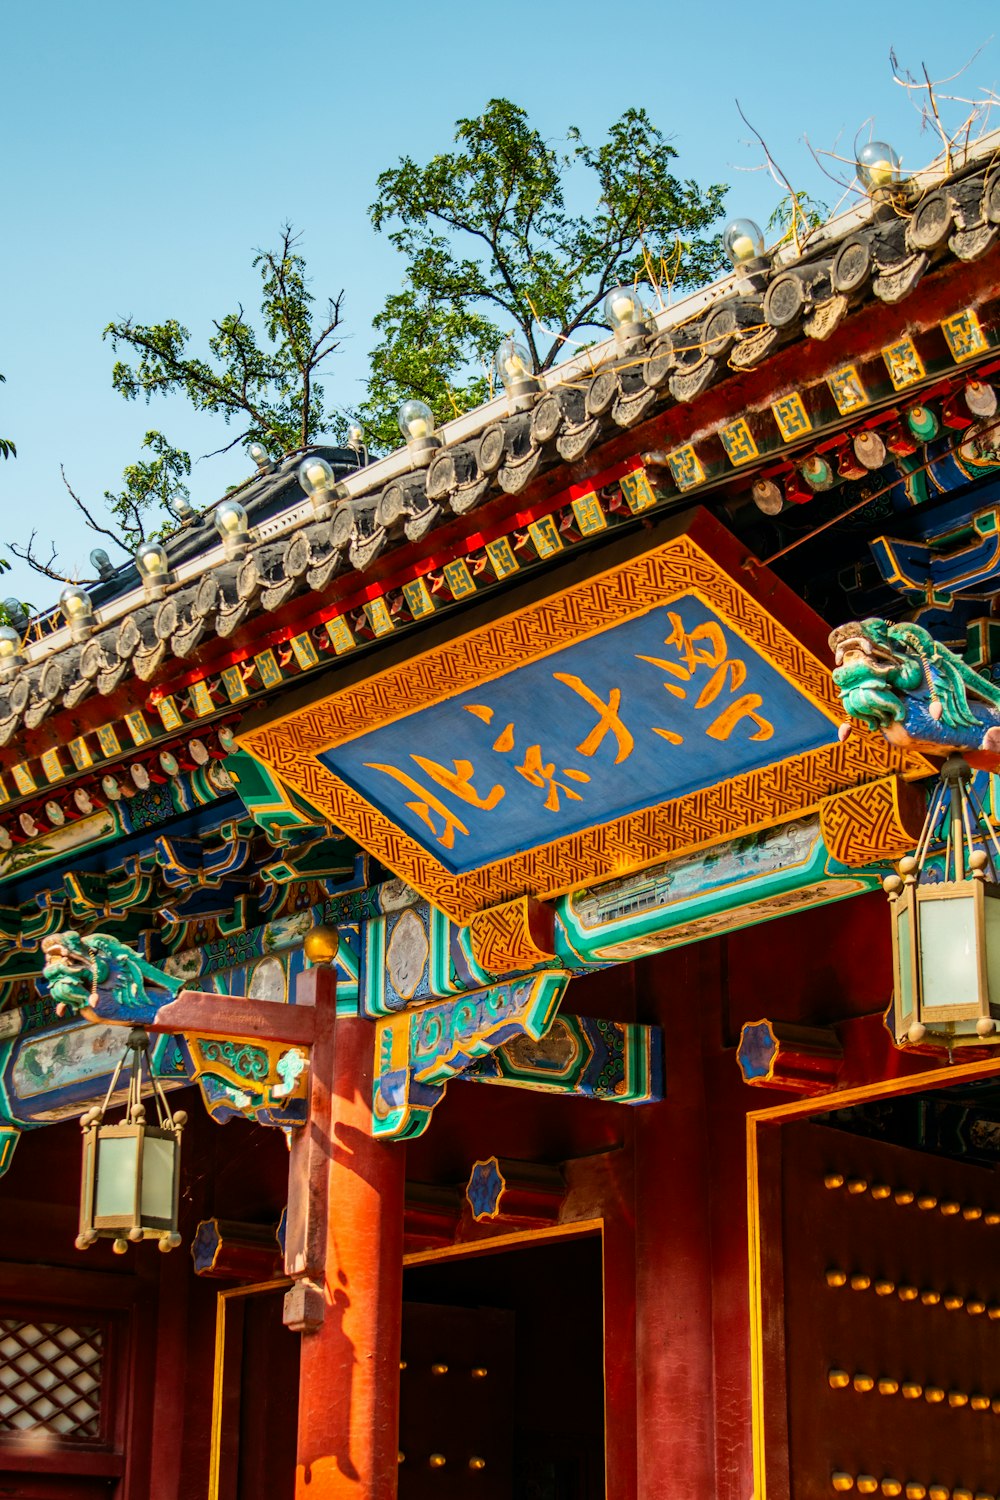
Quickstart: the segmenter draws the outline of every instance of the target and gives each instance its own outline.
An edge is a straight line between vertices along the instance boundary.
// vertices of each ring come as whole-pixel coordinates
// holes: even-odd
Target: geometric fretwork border
[[[477,911],[526,893],[543,899],[646,867],[666,857],[708,846],[810,812],[830,793],[894,773],[909,778],[928,774],[932,768],[922,756],[890,746],[879,736],[855,733],[841,743],[835,733],[844,715],[830,678],[830,669],[764,608],[753,593],[795,598],[770,574],[744,574],[755,593],[732,576],[734,538],[704,512],[697,512],[683,533],[508,614],[407,658],[307,705],[247,725],[237,742],[321,813],[460,924]],[[455,874],[317,759],[322,751],[542,657],[692,592],[831,720],[831,745],[815,749],[464,873]]]

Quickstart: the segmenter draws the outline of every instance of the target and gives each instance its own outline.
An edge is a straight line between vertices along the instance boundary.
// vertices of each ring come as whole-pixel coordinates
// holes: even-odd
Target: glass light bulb
[[[723,233],[723,248],[734,266],[740,265],[749,260],[763,256],[765,248],[763,234],[756,222],[745,218],[732,220]]]
[[[247,513],[243,506],[235,500],[227,500],[217,507],[213,517],[216,528],[222,537],[239,535],[247,531]]]
[[[533,374],[530,354],[526,347],[512,338],[507,338],[500,345],[494,358],[494,367],[497,375],[506,389],[516,382],[532,378]]]
[[[270,461],[266,450],[260,442],[255,442],[249,445],[249,453],[254,462],[260,467],[268,465]]]
[[[362,428],[357,425],[351,425],[348,430],[347,443],[349,447],[356,449],[364,446],[364,433]]]
[[[298,471],[299,484],[305,493],[309,495],[332,488],[335,481],[333,470],[329,463],[321,457],[313,455],[305,459],[300,465]]]
[[[859,150],[856,163],[858,176],[863,185],[870,190],[885,187],[900,179],[900,160],[892,146],[884,142],[873,141],[868,143]]]
[[[67,620],[88,618],[94,612],[89,595],[80,587],[69,586],[62,591],[60,598],[60,606]]]
[[[647,311],[635,287],[619,286],[609,290],[604,300],[604,316],[615,331],[624,325],[644,322],[647,315]]]
[[[106,550],[97,548],[91,551],[89,555],[89,561],[101,579],[111,576],[115,569]]]
[[[434,432],[435,421],[432,411],[426,403],[417,399],[411,399],[402,403],[398,411],[398,423],[403,437],[408,441],[418,441],[430,437]]]
[[[168,502],[168,508],[176,519],[182,522],[194,516],[194,511],[187,497],[180,491],[171,496]]]
[[[19,653],[21,642],[18,632],[9,625],[0,626],[0,659],[11,659]]]
[[[168,561],[165,549],[160,543],[147,542],[140,546],[135,556],[136,565],[141,575],[150,578],[155,578],[166,573],[168,569]]]

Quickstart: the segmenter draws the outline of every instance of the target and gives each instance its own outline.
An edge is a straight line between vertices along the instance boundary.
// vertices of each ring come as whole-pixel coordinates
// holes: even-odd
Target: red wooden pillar
[[[367,1020],[341,1016],[335,1020],[329,1081],[329,1129],[324,1153],[328,1160],[324,1295],[326,1313],[318,1330],[302,1334],[295,1500],[392,1500],[396,1493],[397,1473],[405,1147],[400,1143],[374,1141],[370,1132],[375,1029]],[[312,1121],[319,1127],[325,1101],[319,1101]],[[313,1074],[312,1087],[322,1091],[326,1080]]]

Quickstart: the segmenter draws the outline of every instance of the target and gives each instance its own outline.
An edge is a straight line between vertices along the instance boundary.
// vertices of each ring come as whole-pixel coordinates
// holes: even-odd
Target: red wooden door
[[[514,1312],[492,1308],[470,1308],[422,1304],[404,1304],[400,1385],[399,1500],[458,1500],[473,1496],[480,1500],[510,1500],[512,1482],[514,1383]]]
[[[447,1258],[406,1271],[400,1398],[399,1500],[604,1500],[604,1358],[601,1242],[595,1236],[541,1243],[483,1256]]]
[[[996,1495],[1000,1487],[1000,1184],[995,1171],[816,1124],[782,1127],[781,1172],[785,1366],[779,1370],[772,1347],[764,1378],[772,1393],[784,1374],[787,1417],[787,1487],[768,1456],[768,1495],[791,1494],[791,1500],[828,1500],[836,1493],[931,1496]],[[772,1278],[769,1293],[780,1297],[780,1285]]]

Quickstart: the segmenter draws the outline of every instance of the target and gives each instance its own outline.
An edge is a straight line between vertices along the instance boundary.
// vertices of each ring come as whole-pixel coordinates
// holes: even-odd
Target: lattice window
[[[101,1437],[101,1369],[104,1350],[104,1329],[95,1325],[76,1326],[44,1322],[30,1322],[14,1318],[0,1318],[0,1433],[26,1432],[40,1429],[70,1440],[92,1440]]]

